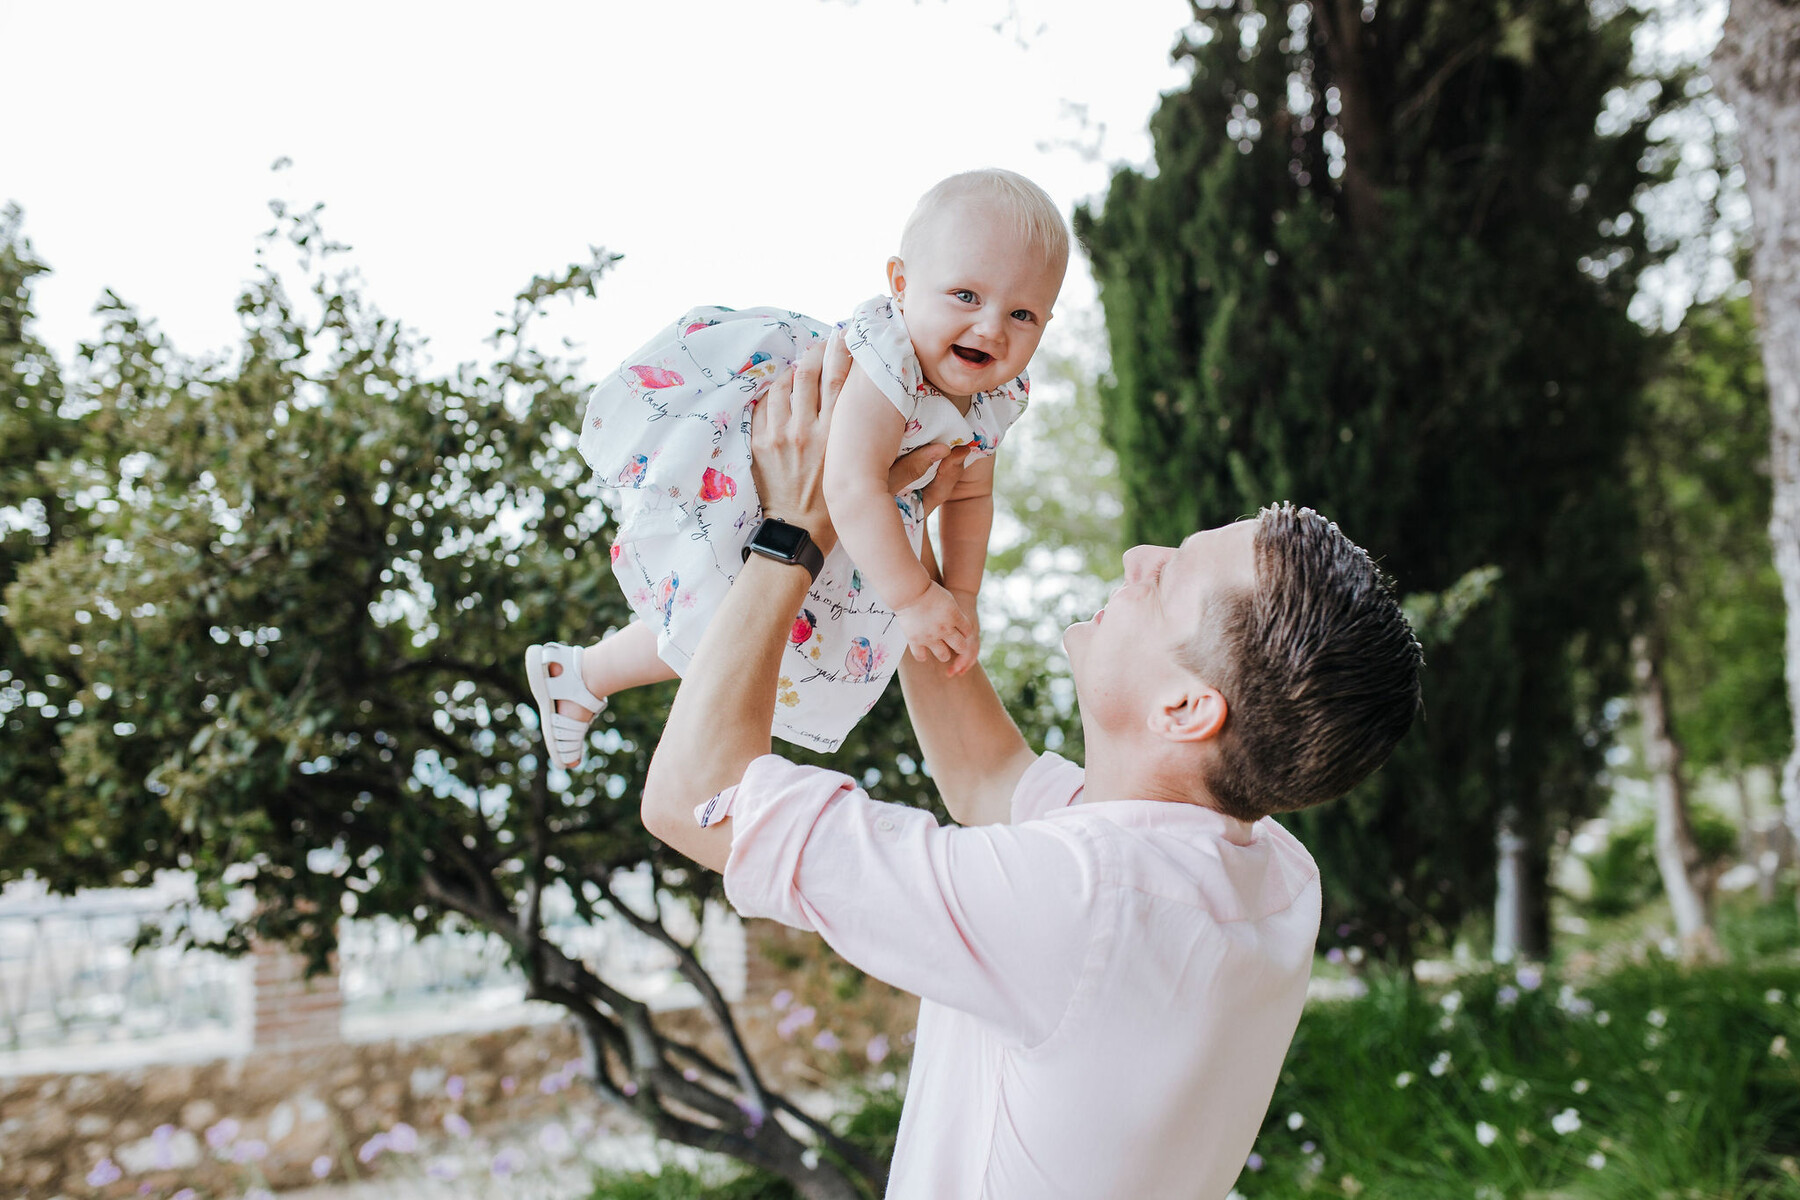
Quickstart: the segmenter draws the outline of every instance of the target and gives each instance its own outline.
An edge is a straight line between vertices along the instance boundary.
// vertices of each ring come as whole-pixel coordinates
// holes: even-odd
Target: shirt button
[[[879,833],[892,833],[896,827],[894,820],[886,816],[881,816],[875,823],[875,827]]]

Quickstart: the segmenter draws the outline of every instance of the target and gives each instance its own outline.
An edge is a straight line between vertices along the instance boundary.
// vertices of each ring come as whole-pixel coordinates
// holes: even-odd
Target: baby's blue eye
[[[1011,315],[1015,319],[1027,322],[1035,321],[1035,315],[1028,310],[1015,310]]]
[[[970,290],[966,289],[959,289],[952,294],[958,299],[966,303],[973,303],[975,299],[974,293]]]

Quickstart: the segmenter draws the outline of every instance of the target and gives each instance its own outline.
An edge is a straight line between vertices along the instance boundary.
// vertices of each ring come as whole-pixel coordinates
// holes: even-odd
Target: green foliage
[[[1592,880],[1592,889],[1584,906],[1599,916],[1618,916],[1648,903],[1662,893],[1662,883],[1655,857],[1655,820],[1646,818],[1613,832],[1603,850],[1584,861]],[[1708,806],[1695,804],[1689,811],[1691,829],[1700,855],[1699,869],[1708,870],[1730,859],[1737,851],[1738,835],[1735,824]]]
[[[605,1172],[596,1178],[591,1200],[795,1200],[798,1194],[790,1183],[764,1171],[733,1172],[719,1179],[716,1172],[694,1171],[668,1164],[659,1173],[631,1172]],[[897,1089],[858,1089],[849,1108],[833,1122],[849,1143],[886,1161],[891,1159],[899,1128],[904,1092]]]
[[[1155,171],[1119,170],[1100,210],[1076,214],[1092,254],[1112,344],[1112,379],[1102,391],[1106,437],[1119,453],[1130,539],[1166,543],[1286,499],[1319,508],[1374,553],[1408,596],[1445,599],[1427,615],[1458,617],[1449,633],[1426,627],[1425,715],[1384,770],[1345,799],[1291,818],[1325,873],[1325,926],[1400,959],[1492,902],[1498,816],[1515,809],[1535,880],[1545,876],[1550,829],[1597,804],[1598,752],[1609,732],[1599,701],[1621,690],[1622,602],[1636,584],[1631,501],[1619,467],[1642,383],[1648,338],[1625,314],[1648,251],[1630,205],[1646,182],[1647,128],[1662,102],[1653,86],[1629,103],[1632,16],[1598,16],[1584,0],[1532,4],[1406,0],[1359,6],[1247,0],[1202,5],[1175,55],[1192,66],[1192,84],[1167,96],[1152,120]],[[1528,934],[1548,940],[1540,905]]]
[[[1800,1151],[1800,967],[1789,964],[1688,971],[1657,961],[1578,988],[1550,980],[1531,990],[1499,973],[1468,977],[1435,999],[1402,978],[1377,974],[1366,998],[1308,1007],[1256,1146],[1260,1169],[1246,1171],[1236,1186],[1246,1200],[1366,1195],[1395,1200],[1439,1200],[1448,1194],[1482,1197],[1548,1196],[1618,1200],[1671,1195],[1800,1198],[1800,1181],[1781,1160]]]
[[[20,213],[14,206],[0,213],[0,599],[25,566],[71,535],[78,516],[72,504],[53,492],[43,477],[73,454],[79,437],[79,425],[64,412],[66,396],[58,364],[32,333],[31,280],[47,271],[20,234]],[[57,738],[76,690],[54,654],[27,654],[9,620],[9,609],[0,602],[0,847],[0,873],[15,854],[54,864],[82,862],[92,856],[93,827],[61,807],[46,812],[42,804],[59,780]]]
[[[1662,666],[1669,687],[1671,728],[1691,767],[1730,770],[1784,763],[1792,740],[1783,670],[1785,610],[1768,535],[1771,502],[1769,405],[1751,301],[1744,297],[1691,309],[1658,367],[1631,459],[1650,590],[1647,609],[1664,650]]]

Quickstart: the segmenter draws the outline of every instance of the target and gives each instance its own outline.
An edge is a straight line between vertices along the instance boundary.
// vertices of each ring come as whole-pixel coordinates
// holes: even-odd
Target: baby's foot
[[[582,649],[579,660],[583,685],[597,698],[605,699],[608,694],[603,677],[601,655],[598,647],[589,646]],[[560,699],[556,702],[556,713],[586,724],[594,718],[595,712],[572,700]],[[553,678],[562,674],[563,666],[559,661],[548,661],[545,665],[547,674]]]

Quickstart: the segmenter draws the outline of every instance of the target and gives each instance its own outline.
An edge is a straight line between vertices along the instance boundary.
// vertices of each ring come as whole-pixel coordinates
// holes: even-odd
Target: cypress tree
[[[1584,0],[1235,1],[1194,7],[1195,19],[1173,51],[1193,69],[1190,86],[1166,96],[1151,122],[1156,169],[1117,171],[1101,208],[1076,213],[1093,261],[1110,336],[1114,374],[1103,391],[1105,434],[1119,453],[1131,538],[1164,543],[1288,499],[1335,518],[1412,596],[1427,649],[1426,714],[1383,770],[1344,800],[1291,818],[1325,872],[1326,932],[1402,960],[1492,902],[1500,820],[1524,836],[1532,896],[1524,949],[1542,951],[1548,939],[1542,892],[1552,831],[1593,804],[1607,722],[1603,700],[1620,692],[1621,605],[1635,584],[1636,557],[1620,459],[1640,390],[1647,337],[1625,313],[1648,252],[1631,200],[1646,180],[1646,129],[1658,106],[1653,84],[1622,103],[1631,76],[1631,14],[1600,15]]]

